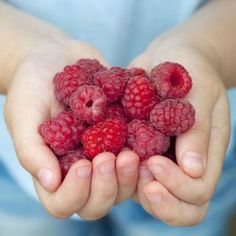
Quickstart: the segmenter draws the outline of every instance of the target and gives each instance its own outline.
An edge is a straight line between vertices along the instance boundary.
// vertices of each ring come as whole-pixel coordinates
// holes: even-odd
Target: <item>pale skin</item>
[[[235,28],[236,16],[236,4],[234,0],[216,0],[210,2],[185,23],[155,39],[143,53],[129,65],[143,67],[149,71],[153,66],[163,61],[174,61],[183,64],[189,71],[192,77],[194,86],[187,98],[196,107],[196,122],[192,129],[178,137],[176,154],[178,165],[161,156],[151,158],[139,167],[138,155],[129,150],[124,150],[116,157],[110,153],[99,154],[91,163],[86,160],[81,160],[75,163],[70,170],[65,180],[61,184],[61,176],[59,166],[56,158],[43,141],[37,130],[40,123],[53,116],[61,110],[61,106],[54,97],[51,80],[54,74],[65,65],[71,63],[80,58],[96,58],[107,66],[108,64],[99,52],[88,44],[73,40],[63,33],[51,26],[32,17],[19,12],[3,3],[0,4],[0,92],[7,95],[7,101],[5,107],[5,118],[14,143],[18,158],[23,167],[32,175],[36,190],[40,199],[47,210],[54,216],[60,218],[66,218],[75,213],[87,220],[93,220],[98,219],[107,214],[112,206],[131,197],[140,202],[144,209],[155,217],[169,224],[177,226],[192,225],[201,222],[207,212],[208,204],[213,194],[221,172],[229,135],[229,110],[225,88],[236,85],[235,75],[236,71],[236,32]]]

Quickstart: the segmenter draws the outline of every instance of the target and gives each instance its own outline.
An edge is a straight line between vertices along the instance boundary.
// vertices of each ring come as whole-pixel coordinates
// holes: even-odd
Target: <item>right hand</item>
[[[81,160],[75,163],[69,171],[64,181],[61,184],[61,174],[59,165],[56,157],[51,150],[47,146],[38,132],[39,125],[46,120],[55,116],[62,108],[61,104],[56,100],[52,83],[52,79],[55,73],[61,70],[65,65],[74,63],[77,59],[84,58],[94,58],[98,60],[103,64],[107,66],[107,64],[99,52],[90,45],[63,37],[57,37],[40,39],[28,53],[18,67],[14,76],[8,84],[7,99],[5,107],[5,116],[9,131],[12,137],[19,161],[24,168],[32,175],[36,191],[40,199],[48,211],[54,216],[60,218],[65,218],[77,213],[83,218],[89,220],[94,220],[104,216],[114,204],[122,201],[130,197],[135,191],[138,175],[138,157],[134,154],[128,157],[126,151],[121,152],[117,158],[111,153],[104,153],[100,154],[94,159],[92,163],[87,160]]]

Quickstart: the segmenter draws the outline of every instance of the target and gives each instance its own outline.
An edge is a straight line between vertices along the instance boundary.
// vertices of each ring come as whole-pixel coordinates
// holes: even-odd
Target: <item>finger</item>
[[[64,180],[56,192],[50,194],[47,192],[36,182],[35,186],[38,194],[41,200],[44,204],[49,213],[55,217],[60,218],[67,218],[78,211],[86,202],[88,198],[90,189],[90,185],[92,169],[92,164],[87,160],[80,160],[73,164],[73,165],[70,169]]]
[[[151,214],[155,217],[159,218],[162,221],[173,226],[188,226],[200,223],[203,219],[205,215],[207,210],[208,204],[199,207],[184,202],[179,200],[170,193],[168,191],[165,187],[156,181],[153,181],[145,186],[144,185],[143,191],[146,197],[145,201],[149,206],[151,210]]]
[[[115,169],[115,161],[116,157],[111,153],[104,152],[100,154],[93,159],[93,170],[91,186],[90,195],[88,200],[84,207],[78,211],[79,216],[87,220],[95,220],[100,218],[107,214],[109,210],[114,204],[117,197],[118,190],[116,174]]]
[[[182,169],[172,161],[165,157],[161,156],[152,156],[148,161],[148,167],[155,179],[160,183],[167,188],[169,192],[179,199],[188,203],[197,205],[201,205],[208,202],[213,193],[215,184],[213,185],[209,185],[208,179],[205,178],[205,176],[201,178],[191,178],[188,174],[184,173]]]
[[[213,112],[212,125],[211,139],[209,147],[209,156],[206,175],[206,179],[208,180],[210,186],[213,185],[215,186],[221,174],[223,164],[226,150],[228,145],[229,140],[230,128],[230,123],[229,106],[227,96],[224,91],[223,91],[219,99],[218,100]]]
[[[209,89],[206,86],[196,85],[199,88],[195,88],[191,93],[191,95],[188,99],[194,107],[196,111],[195,116],[195,123],[191,129],[184,133],[178,136],[176,142],[176,154],[178,163],[184,171],[192,177],[201,177],[205,173],[207,161],[208,153],[208,149],[211,129],[211,125],[212,113],[218,95],[217,92],[211,91],[211,96],[206,98],[201,94],[207,94]]]
[[[33,176],[34,176],[47,191],[53,191],[57,188],[60,183],[61,179],[60,168],[57,159],[53,153],[46,145],[38,131],[38,127],[45,119],[50,114],[45,114],[44,110],[39,104],[35,104],[30,100],[25,99],[23,95],[19,91],[17,96],[21,96],[21,101],[15,100],[14,102],[8,101],[11,105],[11,112],[7,112],[8,107],[6,104],[6,118],[11,134],[13,138],[14,144],[18,158],[22,166]]]
[[[229,120],[227,99],[225,95],[218,100],[213,112],[212,123],[212,128],[208,156],[208,163],[207,168],[205,174],[202,178],[192,178],[183,172],[180,168],[167,158],[161,156],[151,157],[148,162],[148,166],[151,172],[159,182],[163,184],[168,190],[178,198],[182,200],[193,204],[200,205],[205,203],[209,201],[213,194],[217,183],[221,173],[223,162],[228,141],[229,133]],[[226,109],[225,113],[219,112]]]
[[[143,191],[144,186],[152,181],[153,181],[154,178],[152,174],[148,168],[147,165],[147,161],[143,161],[140,163],[139,172],[139,178],[137,186],[137,194],[138,200],[143,207],[148,213],[149,211],[150,213],[151,209],[149,204],[147,204],[146,198]]]
[[[116,162],[116,169],[118,185],[118,195],[116,200],[116,204],[123,201],[128,198],[132,196],[136,189],[137,182],[138,178],[138,173],[139,157],[134,152],[127,150],[126,151],[122,151],[117,157]]]

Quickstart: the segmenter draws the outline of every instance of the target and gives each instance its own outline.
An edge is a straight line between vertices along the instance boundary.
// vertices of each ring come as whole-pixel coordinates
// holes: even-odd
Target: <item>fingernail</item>
[[[152,163],[154,164],[150,165],[150,168],[151,172],[157,176],[159,176],[163,175],[164,171],[163,167],[161,165],[157,164]]]
[[[47,190],[47,189],[50,185],[52,181],[54,175],[52,171],[48,168],[46,167],[44,167],[40,169],[38,173],[38,179],[41,185]]]
[[[130,165],[132,166],[123,167],[122,169],[125,176],[131,176],[135,174],[137,169],[137,165]]]
[[[184,166],[189,169],[200,170],[202,170],[204,167],[203,158],[197,153],[193,151],[188,151],[184,153],[182,160],[183,166]]]
[[[162,201],[162,197],[161,193],[146,193],[145,195],[150,202],[154,204],[160,204]]]
[[[108,161],[101,163],[98,167],[98,169],[101,175],[109,175],[113,173],[114,171],[114,161]]]
[[[91,168],[88,166],[80,166],[82,167],[78,167],[77,171],[75,172],[77,172],[77,176],[80,178],[88,178],[91,174]]]
[[[139,170],[139,174],[141,178],[148,179],[153,179],[153,175],[152,174],[146,166],[140,166]]]

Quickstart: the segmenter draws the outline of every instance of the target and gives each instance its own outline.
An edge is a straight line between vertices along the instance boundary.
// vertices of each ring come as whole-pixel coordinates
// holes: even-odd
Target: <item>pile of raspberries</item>
[[[192,81],[190,76],[186,69],[179,64],[171,62],[165,62],[160,64],[152,69],[149,76],[146,71],[140,68],[125,69],[120,67],[115,67],[107,68],[94,59],[81,59],[72,65],[68,65],[54,76],[53,82],[56,98],[63,104],[65,109],[54,117],[40,125],[39,131],[45,141],[58,158],[61,168],[63,177],[65,177],[72,164],[78,160],[83,159],[91,160],[98,154],[105,151],[114,153],[116,156],[125,146],[134,151],[139,156],[141,161],[145,160],[154,155],[162,155],[172,158],[174,154],[175,137],[191,128],[195,121],[195,111],[192,105],[187,101],[183,99],[188,93],[192,86]]]

